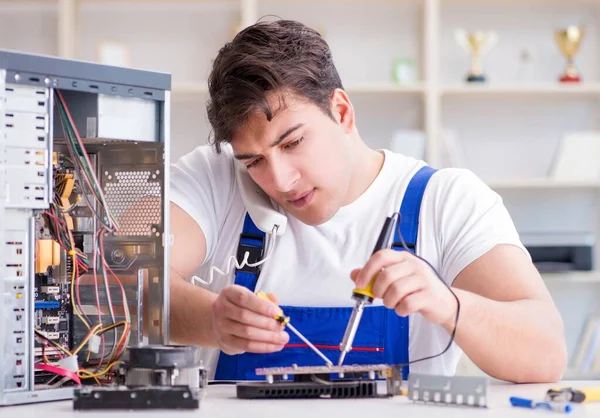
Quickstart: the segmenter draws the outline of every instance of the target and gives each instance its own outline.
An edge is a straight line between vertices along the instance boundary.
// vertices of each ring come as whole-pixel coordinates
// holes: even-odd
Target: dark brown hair
[[[270,122],[275,114],[267,102],[267,93],[279,93],[280,109],[285,105],[285,94],[292,94],[302,97],[315,104],[327,115],[333,119],[330,107],[330,97],[334,89],[343,87],[338,73],[334,65],[331,52],[328,45],[318,32],[298,22],[289,20],[279,20],[271,22],[260,22],[242,30],[220,50],[214,62],[208,81],[210,98],[207,105],[208,118],[213,130],[209,143],[213,144],[217,152],[221,152],[221,143],[230,141],[234,132],[247,121],[251,113],[257,111],[262,111]]]

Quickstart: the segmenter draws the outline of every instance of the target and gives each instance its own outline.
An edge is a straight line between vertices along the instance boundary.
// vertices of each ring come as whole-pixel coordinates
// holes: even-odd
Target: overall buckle
[[[263,236],[251,234],[243,233],[240,236],[240,240],[237,251],[237,259],[240,264],[246,252],[249,252],[247,263],[251,264],[255,263],[263,258],[265,240]],[[235,271],[251,273],[258,275],[260,271],[260,266],[256,266],[252,267],[245,264],[241,269],[237,269]],[[255,245],[254,243],[244,242],[245,241],[259,241],[261,244]]]

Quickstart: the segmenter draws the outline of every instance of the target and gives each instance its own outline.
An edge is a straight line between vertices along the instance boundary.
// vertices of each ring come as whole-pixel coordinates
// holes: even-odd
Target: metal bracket
[[[458,376],[449,377],[443,376],[415,374],[410,374],[408,382],[408,398],[416,402],[418,401],[430,403],[453,404],[480,407],[487,407],[488,393],[488,379],[484,377]]]

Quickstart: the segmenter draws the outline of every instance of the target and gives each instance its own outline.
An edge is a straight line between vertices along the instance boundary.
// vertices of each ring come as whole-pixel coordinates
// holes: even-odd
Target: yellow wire
[[[122,321],[115,323],[101,329],[97,331],[98,335],[99,335],[110,330],[119,326],[124,326],[129,325],[129,323],[125,321]]]
[[[73,262],[71,281],[71,299],[73,306],[73,311],[89,330],[91,327],[90,325],[79,312],[79,308],[75,298],[75,293],[74,289],[75,285],[76,258],[76,254],[74,250],[70,250],[68,254],[72,256],[72,264]],[[74,246],[72,234],[69,234],[71,242],[71,248],[74,248]]]
[[[89,378],[96,378],[102,376],[108,372],[113,367],[117,364],[122,363],[122,361],[115,361],[111,363],[102,371],[97,373],[93,373],[86,369],[81,369],[78,371],[78,375],[82,378],[86,379]]]
[[[125,324],[125,328],[119,339],[117,344],[112,349],[110,354],[110,358],[109,362],[115,359],[116,352],[115,350],[122,345],[125,338],[128,337],[131,327],[130,329],[129,323],[123,321]]]
[[[88,333],[85,338],[81,341],[80,345],[73,351],[73,355],[75,355],[85,347],[85,345],[90,339],[98,330],[101,326],[101,324],[96,324]]]

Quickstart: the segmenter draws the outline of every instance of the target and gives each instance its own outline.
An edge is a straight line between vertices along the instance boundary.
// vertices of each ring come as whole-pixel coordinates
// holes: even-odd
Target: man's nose
[[[280,163],[271,163],[270,167],[271,171],[273,186],[276,191],[280,193],[286,193],[292,190],[293,186],[299,178],[299,173],[297,169],[292,165],[279,162]]]

